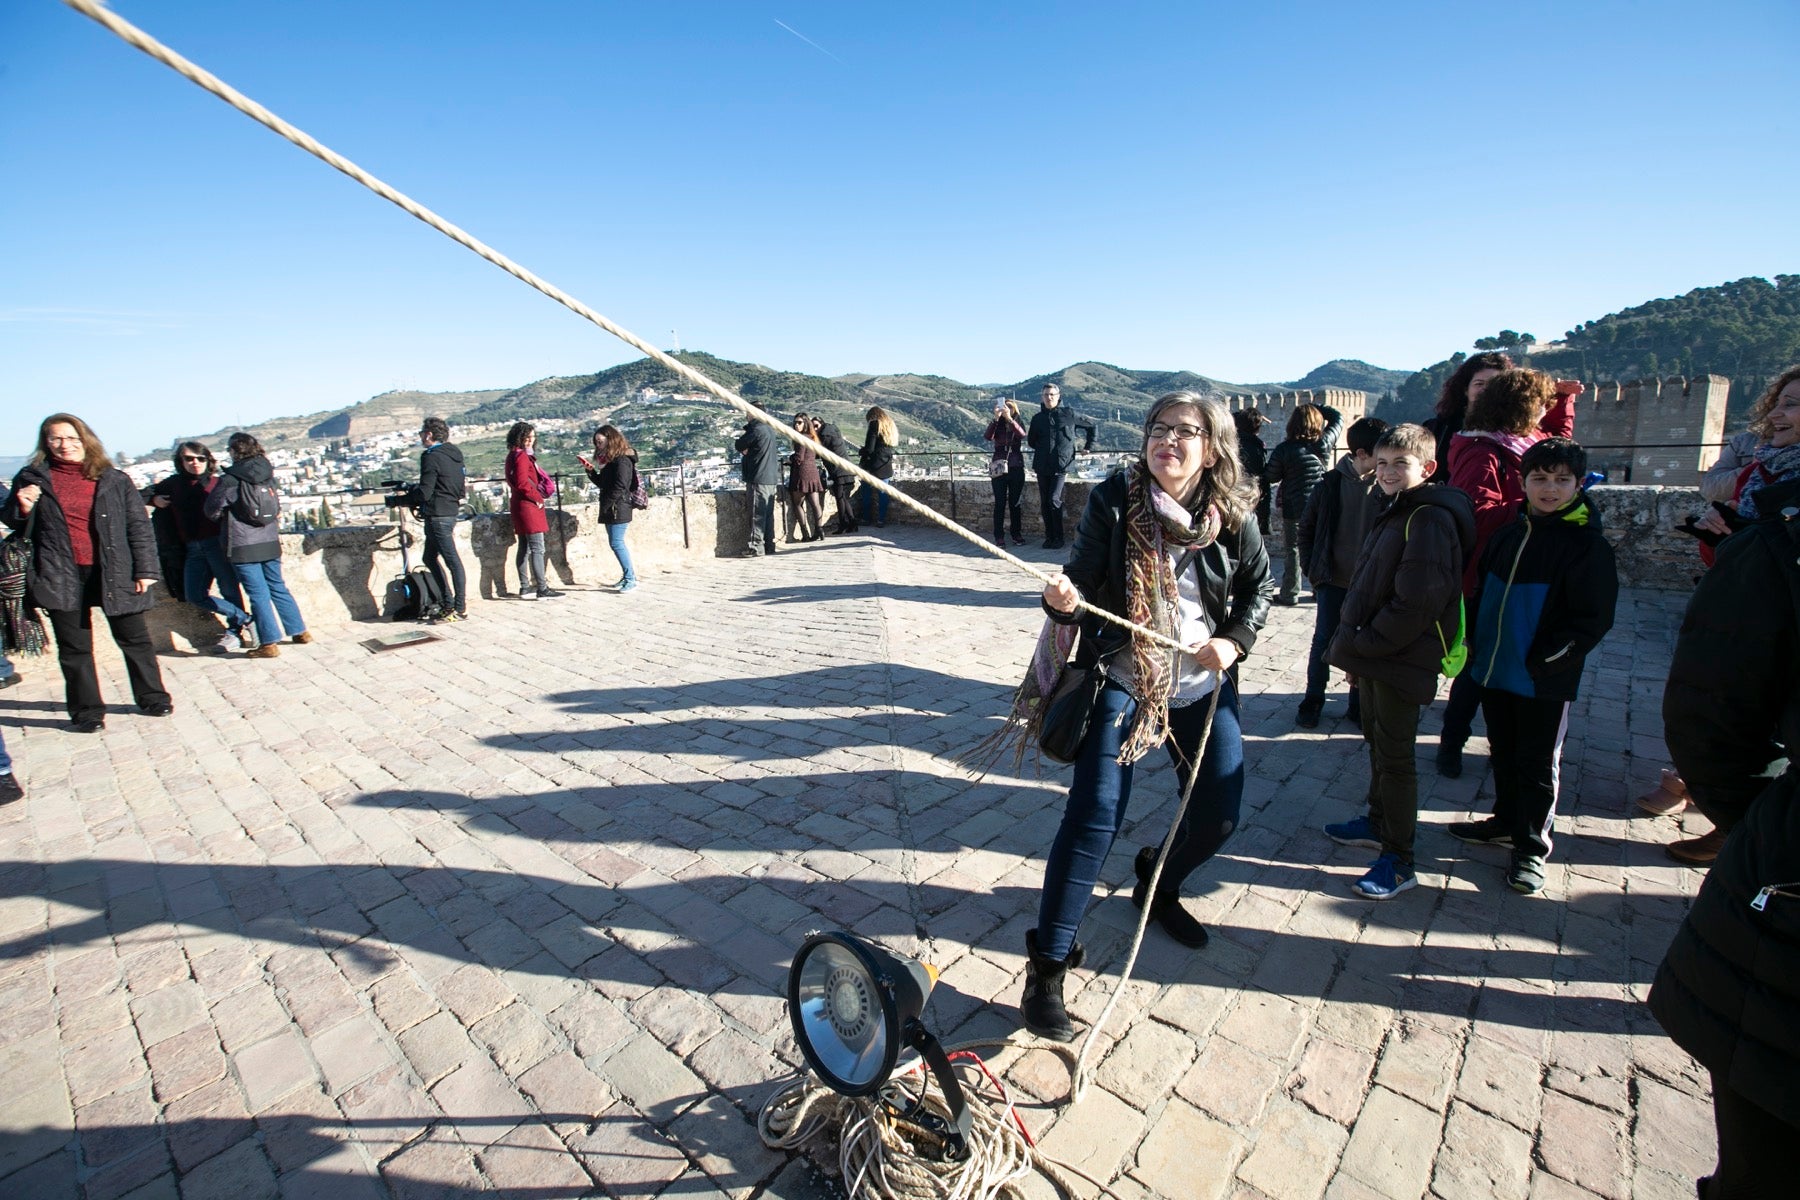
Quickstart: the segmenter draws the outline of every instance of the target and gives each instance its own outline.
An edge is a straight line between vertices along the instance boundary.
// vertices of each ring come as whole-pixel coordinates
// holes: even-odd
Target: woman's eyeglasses
[[[1152,442],[1163,440],[1172,435],[1177,441],[1186,442],[1205,435],[1205,430],[1198,426],[1190,424],[1178,424],[1172,425],[1159,422],[1151,425],[1148,431],[1148,440]]]

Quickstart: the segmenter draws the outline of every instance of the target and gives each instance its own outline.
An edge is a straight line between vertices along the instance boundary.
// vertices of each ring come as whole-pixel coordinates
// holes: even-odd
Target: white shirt
[[[1185,645],[1195,645],[1210,639],[1213,633],[1201,599],[1197,554],[1187,568],[1177,576],[1177,603],[1175,639]],[[1206,697],[1217,684],[1217,672],[1200,666],[1194,654],[1184,652],[1178,656],[1177,673],[1170,699],[1170,707],[1181,707]],[[1136,696],[1135,671],[1129,649],[1122,649],[1105,662],[1105,674]],[[1179,565],[1184,551],[1177,546],[1165,550],[1172,570]]]

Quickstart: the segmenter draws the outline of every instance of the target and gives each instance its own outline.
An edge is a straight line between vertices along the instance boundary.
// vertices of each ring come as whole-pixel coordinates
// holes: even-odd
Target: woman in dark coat
[[[822,539],[821,526],[824,488],[817,452],[803,442],[795,442],[789,459],[788,500],[788,541],[812,542]],[[792,428],[809,438],[814,438],[814,425],[808,414],[800,413],[794,419]],[[796,528],[800,536],[795,537]]]
[[[609,424],[601,427],[594,435],[596,458],[592,461],[580,459],[590,479],[599,490],[599,518],[606,528],[610,547],[623,572],[617,590],[622,593],[635,589],[639,583],[627,545],[626,537],[633,514],[632,498],[638,482],[637,454],[621,430]]]
[[[1036,928],[1027,933],[1028,972],[1020,1011],[1029,1030],[1062,1042],[1074,1036],[1061,993],[1065,974],[1082,959],[1076,934],[1126,812],[1136,760],[1165,745],[1182,781],[1191,770],[1215,689],[1218,701],[1193,795],[1153,898],[1146,894],[1159,849],[1148,845],[1136,855],[1134,905],[1146,905],[1165,933],[1190,948],[1205,946],[1209,933],[1179,903],[1181,881],[1219,850],[1239,822],[1244,770],[1234,666],[1253,646],[1267,615],[1271,588],[1269,561],[1254,520],[1255,489],[1240,474],[1234,423],[1220,402],[1189,392],[1176,392],[1150,407],[1140,459],[1093,489],[1069,561],[1043,592],[1043,605],[1054,623],[1082,625],[1076,665],[1101,664],[1106,676],[1078,755],[1065,811],[1049,853]],[[1180,655],[1075,608],[1079,599],[1165,634],[1189,648]]]
[[[1022,499],[1025,480],[1024,448],[1026,433],[1016,400],[1009,397],[997,402],[992,420],[984,433],[984,439],[992,444],[989,469],[993,496],[993,543],[1000,546],[1005,544],[1005,521],[1009,516],[1014,546],[1024,546],[1022,531]]]
[[[127,476],[112,465],[99,439],[80,418],[59,412],[41,423],[37,453],[16,478],[0,517],[11,529],[25,529],[34,546],[27,574],[27,595],[32,606],[49,613],[64,677],[67,709],[74,731],[88,733],[103,729],[105,710],[93,658],[92,609],[100,606],[124,659],[133,697],[141,711],[152,716],[168,716],[173,707],[152,648],[145,614],[155,603],[153,587],[161,578],[155,539],[139,493]]]
[[[250,614],[243,608],[243,594],[222,544],[220,525],[204,516],[204,502],[217,482],[218,463],[209,448],[200,441],[179,442],[174,455],[176,472],[148,489],[153,528],[158,528],[159,551],[164,543],[162,529],[167,526],[181,552],[183,587],[175,596],[225,620],[228,632],[215,648],[226,653],[255,646]],[[219,596],[210,592],[216,580]]]
[[[1729,833],[1664,959],[1649,997],[1650,1009],[1671,1038],[1711,1072],[1719,1147],[1717,1169],[1698,1186],[1701,1199],[1793,1196],[1793,1148],[1800,1136],[1800,771],[1793,763],[1800,737],[1800,480],[1769,487],[1765,514],[1721,544],[1714,567],[1702,577],[1683,618],[1663,703],[1664,739],[1697,806]],[[1785,769],[1771,781],[1769,775],[1786,758]]]
[[[883,481],[892,478],[894,453],[898,438],[896,425],[890,414],[880,407],[871,407],[866,414],[867,426],[864,443],[859,453],[859,467]],[[864,482],[859,491],[859,523],[869,523],[873,506],[873,522],[878,528],[885,526],[890,498],[886,492],[879,492]]]
[[[271,658],[278,656],[284,635],[295,645],[314,641],[282,574],[279,518],[260,525],[241,516],[240,496],[248,490],[272,487],[274,471],[256,437],[241,431],[231,436],[226,447],[234,462],[222,472],[202,508],[207,518],[219,523],[228,559],[250,604],[259,645],[246,653],[246,657]]]
[[[546,479],[535,460],[535,429],[529,422],[514,423],[508,434],[508,453],[503,471],[510,490],[509,510],[517,543],[515,565],[519,578],[519,598],[526,601],[560,596],[547,585],[545,541],[548,528]],[[532,578],[528,581],[526,575],[528,562]]]
[[[1343,425],[1341,414],[1330,406],[1301,404],[1289,418],[1286,438],[1270,453],[1263,480],[1270,489],[1279,486],[1279,501],[1283,535],[1282,552],[1283,574],[1277,604],[1297,605],[1301,571],[1298,550],[1298,527],[1310,497],[1333,463],[1335,446]]]

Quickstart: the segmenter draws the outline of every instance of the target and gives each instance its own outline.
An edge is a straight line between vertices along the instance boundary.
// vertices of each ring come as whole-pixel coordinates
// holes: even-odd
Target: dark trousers
[[[1475,715],[1481,709],[1482,689],[1475,679],[1476,665],[1471,659],[1462,673],[1452,680],[1445,707],[1440,745],[1460,749],[1471,735]],[[1471,615],[1479,611],[1476,601],[1467,601],[1467,610]]]
[[[776,553],[775,514],[778,487],[774,484],[747,484],[747,498],[750,522],[746,551],[749,555],[772,554]]]
[[[75,610],[48,610],[58,652],[60,665],[65,682],[66,708],[72,721],[104,719],[105,709],[93,656],[93,611],[101,605],[99,572],[93,567],[79,568],[83,590],[83,607]],[[114,640],[124,657],[133,698],[140,707],[169,700],[151,644],[146,614],[136,613],[106,617]]]
[[[1719,1163],[1712,1176],[1700,1182],[1699,1194],[1703,1200],[1777,1200],[1794,1195],[1792,1148],[1800,1133],[1800,1127],[1789,1125],[1731,1088],[1716,1072],[1712,1077]]]
[[[1024,482],[1024,470],[1022,463],[1001,476],[991,477],[993,500],[993,540],[996,545],[1004,544],[1005,519],[1010,515],[1011,532],[1015,541],[1022,540],[1022,497]]]
[[[1137,702],[1120,686],[1108,681],[1100,693],[1074,772],[1064,813],[1047,861],[1037,929],[1040,954],[1059,959],[1068,956],[1104,864],[1124,820],[1132,788],[1133,767],[1119,765],[1117,756],[1136,714]],[[1219,699],[1214,723],[1188,809],[1159,883],[1159,891],[1173,892],[1192,871],[1213,855],[1238,825],[1244,782],[1244,766],[1236,689],[1228,680]],[[1166,745],[1177,774],[1177,789],[1183,786],[1209,710],[1208,698],[1170,711],[1172,735]]]
[[[836,526],[835,532],[839,534],[847,534],[855,532],[859,526],[855,514],[854,497],[857,481],[852,475],[836,475],[832,477],[831,486],[836,512],[835,520]]]
[[[1315,628],[1307,662],[1305,700],[1322,702],[1328,686],[1330,670],[1325,657],[1329,642],[1340,622],[1341,611],[1348,589],[1328,584],[1315,584],[1314,591],[1316,603]]]
[[[452,608],[459,614],[466,612],[466,576],[455,542],[456,517],[423,517],[425,533],[422,560],[424,565],[431,570],[444,594],[451,597]],[[447,565],[449,577],[446,581],[445,565]]]
[[[1040,512],[1047,542],[1060,546],[1064,541],[1063,504],[1066,475],[1059,473],[1050,475],[1040,474],[1036,477],[1040,500]]]
[[[1422,706],[1406,701],[1393,686],[1370,678],[1360,681],[1363,735],[1368,746],[1370,763],[1369,812],[1371,823],[1381,840],[1383,853],[1395,855],[1404,865],[1412,865],[1418,813],[1418,800],[1415,747]]]
[[[1279,594],[1283,600],[1293,600],[1297,598],[1302,579],[1298,546],[1299,520],[1283,516],[1281,520],[1282,540],[1281,554],[1282,574]]]
[[[1566,701],[1524,697],[1498,689],[1482,688],[1480,694],[1491,750],[1490,760],[1496,791],[1494,814],[1512,832],[1514,848],[1519,853],[1548,857],[1552,848],[1552,830],[1558,792],[1561,748],[1566,733],[1569,705]]]
[[[158,557],[166,589],[175,600],[187,600],[186,575],[186,564],[188,560],[188,547],[184,545],[166,546],[158,542]]]

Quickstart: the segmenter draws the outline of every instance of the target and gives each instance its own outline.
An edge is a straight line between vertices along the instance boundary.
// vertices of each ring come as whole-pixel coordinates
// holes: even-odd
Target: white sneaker
[[[235,633],[227,630],[212,648],[213,652],[221,654],[228,654],[237,653],[246,649],[241,638]]]

